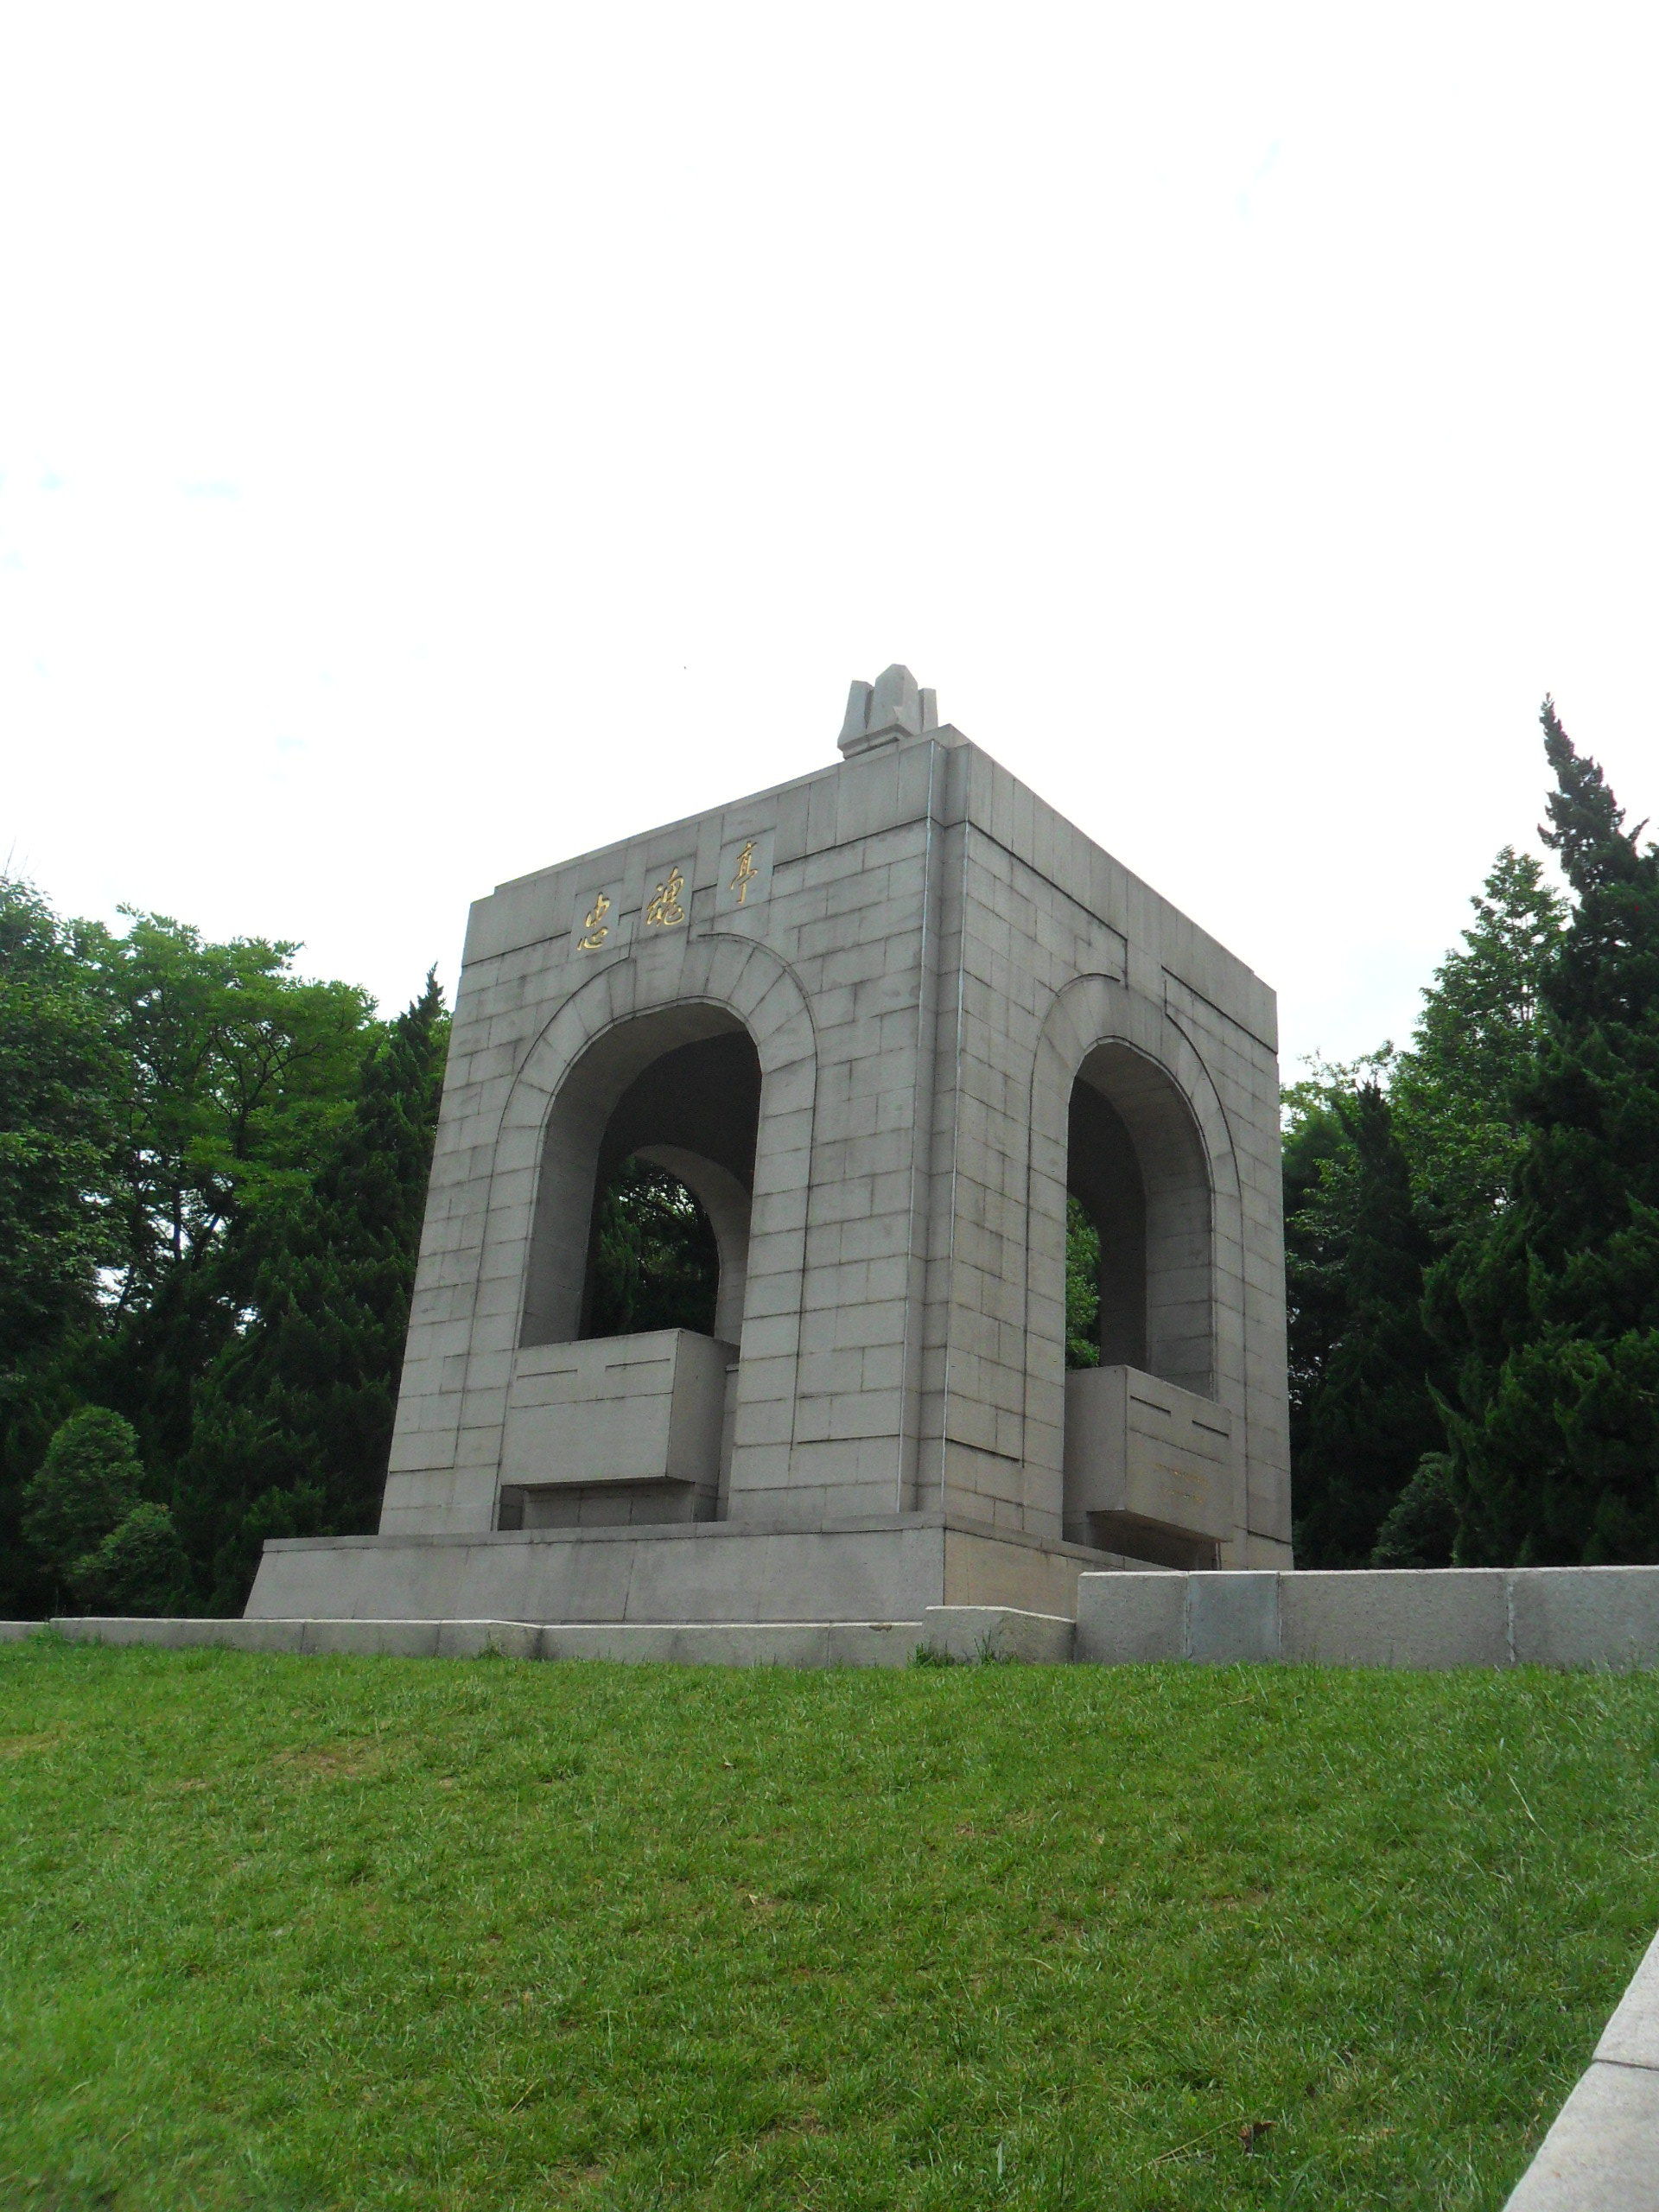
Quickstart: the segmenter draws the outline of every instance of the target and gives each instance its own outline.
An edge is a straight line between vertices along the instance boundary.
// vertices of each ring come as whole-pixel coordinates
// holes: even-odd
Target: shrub
[[[89,1612],[151,1616],[177,1613],[185,1604],[188,1579],[188,1562],[169,1511],[164,1506],[147,1502],[138,1503],[97,1547],[77,1562],[70,1576],[78,1599]]]
[[[1458,1525],[1457,1507],[1451,1486],[1452,1459],[1448,1453],[1432,1452],[1423,1455],[1414,1475],[1381,1525],[1370,1562],[1376,1568],[1444,1567],[1452,1564]]]
[[[140,1502],[141,1471],[134,1430],[121,1416],[104,1408],[87,1406],[70,1416],[54,1433],[41,1467],[22,1491],[22,1531],[49,1574],[60,1583],[69,1580],[78,1562],[120,1526]]]

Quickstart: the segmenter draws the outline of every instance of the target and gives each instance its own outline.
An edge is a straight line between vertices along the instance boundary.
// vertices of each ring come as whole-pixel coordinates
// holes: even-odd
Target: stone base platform
[[[245,1619],[495,1620],[568,1624],[920,1622],[930,1607],[990,1605],[1075,1619],[1079,1575],[1128,1565],[1114,1554],[1059,1541],[1047,1542],[934,1514],[869,1518],[811,1529],[728,1521],[453,1535],[268,1540],[245,1615]]]
[[[775,1665],[804,1668],[904,1666],[924,1646],[941,1660],[992,1660],[1063,1663],[1071,1660],[1076,1625],[1069,1619],[992,1607],[934,1607],[919,1620],[877,1622],[632,1623],[567,1624],[495,1620],[231,1619],[194,1618],[57,1617],[48,1625],[68,1641],[178,1649],[216,1647],[255,1653],[474,1658],[489,1652],[521,1660],[593,1660],[732,1666]],[[37,1633],[39,1624],[6,1624],[22,1633]]]

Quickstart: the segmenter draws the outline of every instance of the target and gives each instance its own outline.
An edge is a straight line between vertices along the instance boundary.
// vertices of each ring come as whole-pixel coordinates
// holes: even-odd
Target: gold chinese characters
[[[645,923],[647,927],[667,927],[684,923],[687,912],[681,899],[685,887],[683,874],[677,866],[672,868],[665,881],[659,883],[645,910]]]
[[[586,917],[582,926],[585,932],[578,940],[578,949],[583,951],[595,951],[601,949],[610,932],[602,918],[609,912],[612,902],[602,891],[597,893],[592,908]]]
[[[755,841],[751,839],[744,844],[738,858],[735,873],[728,888],[735,893],[740,907],[745,903],[748,887],[759,873],[753,861]]]

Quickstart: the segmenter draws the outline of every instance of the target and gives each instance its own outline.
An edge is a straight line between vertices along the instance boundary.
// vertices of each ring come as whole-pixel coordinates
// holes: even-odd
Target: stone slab
[[[1196,1573],[1187,1575],[1182,1656],[1192,1662],[1212,1664],[1260,1663],[1278,1660],[1281,1652],[1281,1576],[1272,1572]]]
[[[170,1649],[191,1649],[219,1646],[245,1650],[300,1651],[306,1624],[296,1620],[261,1622],[203,1618],[101,1617],[54,1617],[51,1626],[68,1640],[93,1642],[111,1645],[150,1645]]]
[[[998,1606],[946,1605],[928,1607],[924,1617],[924,1640],[930,1649],[957,1662],[988,1659],[1048,1664],[1068,1663],[1072,1658],[1077,1624],[1071,1618]]]
[[[1655,1937],[1607,2025],[1594,2053],[1596,2059],[1611,2063],[1646,2067],[1659,2073],[1659,1936]],[[1656,2145],[1656,2164],[1659,2164],[1659,2148]]]
[[[1149,1571],[1117,1573],[1084,1573],[1078,1579],[1076,1659],[1102,1664],[1128,1664],[1178,1661],[1185,1657],[1185,1625],[1188,1575],[1175,1572]]]
[[[1659,1664],[1659,1567],[1213,1573],[1084,1572],[1077,1581],[1077,1657],[1099,1663],[1130,1663],[1181,1658],[1217,1663],[1279,1659],[1289,1663],[1441,1669],[1526,1664],[1620,1670]]]
[[[1659,2212],[1659,2071],[1595,2060],[1574,2087],[1528,2171],[1508,2200],[1506,2212]]]
[[[1659,1570],[1646,1566],[1514,1570],[1509,1575],[1513,1653],[1515,1662],[1626,1671],[1659,1664]]]
[[[920,1621],[873,1623],[629,1623],[545,1626],[540,1632],[540,1656],[550,1660],[603,1659],[634,1662],[730,1666],[781,1666],[796,1668],[892,1667],[907,1665],[924,1635]]]
[[[940,1523],[903,1522],[894,1518],[820,1532],[734,1522],[699,1522],[657,1527],[479,1535],[466,1539],[420,1535],[268,1541],[247,1606],[248,1618],[514,1619],[569,1624],[728,1622],[920,1619],[925,1605],[944,1598],[944,1533]]]
[[[1431,1669],[1503,1667],[1510,1663],[1505,1573],[1497,1569],[1296,1572],[1280,1578],[1281,1656],[1290,1662]]]
[[[52,1624],[71,1640],[174,1649],[219,1647],[245,1651],[459,1658],[474,1658],[489,1650],[523,1660],[609,1659],[631,1662],[734,1666],[868,1667],[906,1665],[924,1637],[923,1622],[619,1623],[561,1624],[487,1620],[245,1620],[65,1617]]]
[[[751,1519],[586,1529],[536,1529],[452,1537],[417,1535],[267,1541],[246,1610],[248,1618],[512,1619],[572,1624],[629,1621],[647,1623],[919,1620],[929,1605],[997,1602],[1031,1612],[1072,1616],[1079,1573],[1110,1564],[1110,1555],[940,1515],[887,1515],[817,1529]]]
[[[39,1632],[46,1624],[41,1622],[0,1621],[0,1643],[21,1641]]]

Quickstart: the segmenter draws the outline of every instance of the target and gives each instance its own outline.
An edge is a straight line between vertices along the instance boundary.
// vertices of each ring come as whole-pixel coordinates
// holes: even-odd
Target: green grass
[[[112,1651],[39,1642],[0,1649],[0,2203],[6,2207],[1498,2207],[1588,2053],[1659,1916],[1659,1681],[1651,1678],[1001,1666],[836,1675]]]

